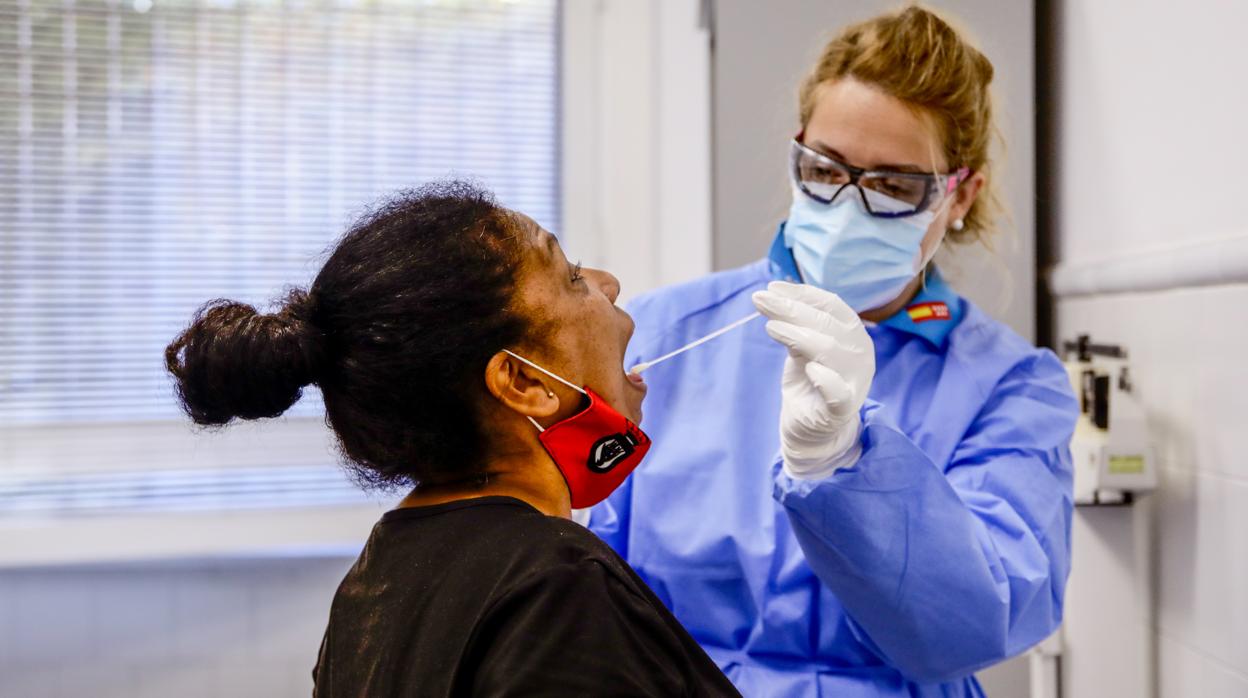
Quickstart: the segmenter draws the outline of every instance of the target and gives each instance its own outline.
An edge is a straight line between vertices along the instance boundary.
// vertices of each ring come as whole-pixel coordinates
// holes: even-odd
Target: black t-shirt
[[[579,524],[542,514],[524,502],[508,497],[484,497],[425,507],[393,510],[384,515],[336,593],[316,668],[314,697],[331,698],[346,696],[706,696],[739,695],[726,678],[638,576],[612,549]]]

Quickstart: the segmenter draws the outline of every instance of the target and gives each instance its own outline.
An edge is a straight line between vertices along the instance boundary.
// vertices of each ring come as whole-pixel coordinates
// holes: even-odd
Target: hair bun
[[[324,368],[325,354],[323,335],[314,325],[315,307],[313,299],[301,289],[288,292],[283,308],[276,314],[259,314],[253,306],[226,300],[211,301],[198,311],[189,327],[166,348],[166,368],[175,377],[177,393],[184,409],[196,423],[207,425],[225,424],[235,418],[255,419],[279,416],[301,397],[303,386],[318,382]]]
[[[288,291],[282,310],[277,314],[286,324],[286,329],[297,341],[302,361],[301,365],[306,378],[304,385],[319,382],[326,364],[325,334],[319,327],[317,321],[318,307],[315,299],[310,293],[297,288]]]

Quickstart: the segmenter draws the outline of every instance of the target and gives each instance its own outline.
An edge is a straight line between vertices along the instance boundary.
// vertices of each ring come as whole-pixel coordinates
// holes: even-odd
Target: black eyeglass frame
[[[926,211],[934,202],[933,194],[943,189],[940,199],[952,194],[971,174],[970,168],[962,167],[950,173],[918,173],[881,170],[870,170],[849,165],[817,151],[802,143],[799,136],[791,141],[789,171],[792,182],[806,195],[822,204],[831,204],[847,187],[852,186],[857,189],[865,210],[874,217],[892,219],[909,217]],[[865,176],[891,177],[921,181],[925,184],[923,197],[913,211],[874,211],[859,181]],[[822,197],[812,192],[801,179],[799,162],[804,154],[826,162],[849,173],[849,181],[841,185],[831,197]]]

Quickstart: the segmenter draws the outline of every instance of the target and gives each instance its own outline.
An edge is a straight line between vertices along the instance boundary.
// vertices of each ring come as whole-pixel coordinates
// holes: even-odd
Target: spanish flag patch
[[[912,322],[916,324],[934,320],[950,320],[950,312],[946,303],[938,301],[917,304],[907,307],[907,312]]]

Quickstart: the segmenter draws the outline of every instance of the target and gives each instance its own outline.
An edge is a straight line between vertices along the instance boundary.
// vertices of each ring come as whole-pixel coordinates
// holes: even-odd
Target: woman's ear
[[[491,395],[508,408],[523,415],[535,418],[544,418],[555,414],[559,409],[560,401],[557,395],[544,382],[547,378],[505,352],[497,352],[487,363],[484,376],[487,390]]]
[[[949,209],[949,221],[964,219],[986,182],[985,176],[979,172],[973,173],[954,190],[954,197]]]

